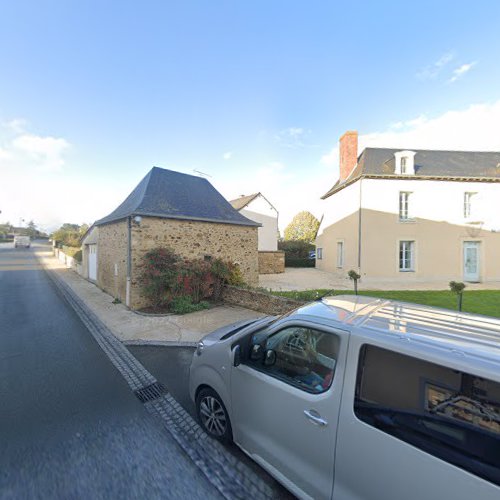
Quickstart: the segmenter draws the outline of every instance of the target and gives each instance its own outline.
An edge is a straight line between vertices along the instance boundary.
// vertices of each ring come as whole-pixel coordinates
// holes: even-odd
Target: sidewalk
[[[35,247],[35,253],[44,266],[55,271],[114,334],[117,338],[126,344],[187,345],[195,345],[203,336],[218,328],[242,320],[261,317],[265,314],[240,307],[232,306],[218,306],[208,310],[182,315],[158,316],[148,316],[140,315],[128,309],[122,304],[113,304],[113,297],[102,291],[98,287],[81,277],[74,271],[66,268],[53,256],[52,252],[43,247]]]

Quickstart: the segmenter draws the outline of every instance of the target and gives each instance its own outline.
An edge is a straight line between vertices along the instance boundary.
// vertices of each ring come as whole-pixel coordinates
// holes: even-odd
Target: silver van
[[[335,296],[307,305],[279,318],[270,317],[222,328],[204,338],[197,347],[190,370],[190,395],[196,405],[199,419],[206,432],[220,440],[231,440],[299,498],[332,499],[430,500],[435,499],[472,500],[500,499],[500,319],[410,304],[356,296]]]

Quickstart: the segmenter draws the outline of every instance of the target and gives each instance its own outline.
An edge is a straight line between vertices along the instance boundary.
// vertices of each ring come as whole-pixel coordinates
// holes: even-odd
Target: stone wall
[[[133,223],[132,228],[132,257],[131,308],[137,309],[147,306],[147,300],[142,296],[140,281],[140,267],[146,252],[157,247],[168,247],[181,256],[190,259],[210,257],[223,259],[237,264],[240,268],[244,279],[247,284],[253,286],[258,285],[258,244],[257,227],[217,223],[147,217],[143,217],[140,225]]]
[[[124,304],[126,300],[127,253],[128,238],[127,237],[127,221],[120,221],[118,222],[99,226],[97,256],[97,283],[99,287],[114,297],[120,299]]]
[[[272,315],[279,315],[284,314],[304,304],[304,302],[279,296],[272,295],[268,293],[254,290],[229,286],[225,286],[222,298],[225,303],[243,307]]]
[[[285,272],[285,253],[282,251],[259,251],[258,255],[259,263],[259,274],[276,274]]]

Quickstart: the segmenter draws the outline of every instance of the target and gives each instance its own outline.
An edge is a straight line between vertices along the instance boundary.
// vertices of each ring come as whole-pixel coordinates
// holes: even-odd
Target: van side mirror
[[[239,344],[235,346],[233,350],[233,366],[236,367],[240,365],[241,363],[241,347]]]
[[[275,351],[270,349],[266,351],[264,359],[264,365],[267,366],[272,366],[275,364],[276,360],[276,353]]]

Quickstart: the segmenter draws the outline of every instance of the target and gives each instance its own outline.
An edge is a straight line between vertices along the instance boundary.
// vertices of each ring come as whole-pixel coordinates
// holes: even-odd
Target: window
[[[322,248],[317,248],[316,251],[316,259],[321,260],[322,260]]]
[[[337,242],[337,268],[342,268],[344,265],[344,243],[342,242]]]
[[[500,486],[500,387],[500,383],[440,365],[370,345],[364,345],[360,351],[354,408],[355,415],[362,421],[441,459]]]
[[[414,271],[414,241],[400,241],[399,246],[399,271]]]
[[[471,192],[465,192],[464,195],[464,201],[463,210],[464,218],[470,218],[473,212],[472,211],[472,200],[473,196],[477,193]]]
[[[319,393],[327,391],[332,382],[339,349],[339,338],[333,334],[305,327],[293,326],[279,331],[266,338],[262,339],[262,333],[258,332],[252,337],[249,364],[259,370],[264,372],[289,384],[311,393]],[[275,355],[274,362],[266,364],[266,354],[270,349]]]
[[[412,193],[410,192],[399,192],[399,217],[400,221],[404,221],[413,220],[410,210],[410,200]]]
[[[407,158],[405,157],[401,157],[401,161],[400,166],[401,174],[406,174],[407,172]]]

